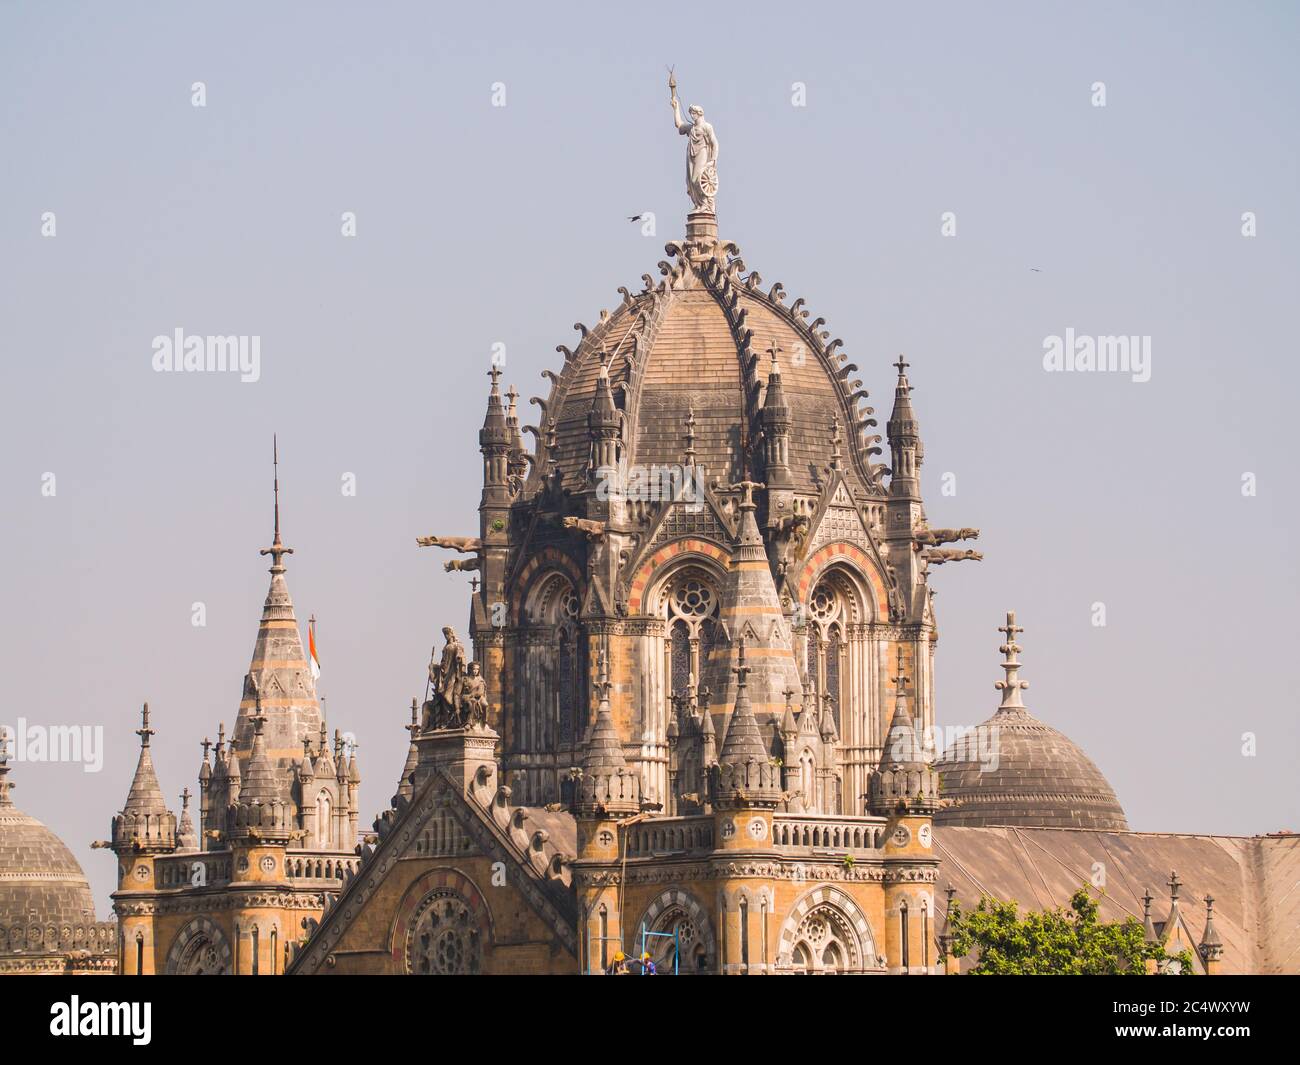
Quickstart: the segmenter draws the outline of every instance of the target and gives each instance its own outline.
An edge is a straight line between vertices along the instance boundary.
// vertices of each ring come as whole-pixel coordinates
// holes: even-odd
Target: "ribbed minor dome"
[[[789,466],[795,490],[812,490],[837,425],[850,472],[867,492],[882,492],[872,480],[874,437],[870,409],[857,406],[867,397],[821,319],[811,319],[801,300],[788,302],[780,284],[761,287],[758,273],[745,273],[735,245],[709,240],[668,244],[673,261],[660,263],[661,282],[643,274],[644,290],[634,295],[623,289],[624,303],[589,329],[579,324],[582,339],[574,351],[561,347],[566,360],[545,403],[538,434],[569,485],[582,484],[590,458],[588,419],[602,365],[607,363],[616,404],[623,418],[628,462],[644,468],[680,465],[688,445],[688,419],[693,415],[693,448],[707,476],[731,483],[745,476],[744,452],[757,446],[758,423],[772,361],[768,349],[776,345],[784,395],[790,410]],[[538,475],[547,465],[539,461],[534,470]]]
[[[93,897],[82,868],[66,845],[48,827],[9,804],[0,804],[0,927],[36,922],[47,925],[82,924],[95,921]]]
[[[1022,708],[1001,710],[980,727],[990,738],[984,745],[997,751],[997,768],[985,772],[976,752],[950,747],[937,767],[941,775],[941,798],[955,802],[942,808],[934,818],[939,825],[1053,827],[1082,828],[1109,831],[1128,831],[1127,819],[1111,786],[1093,761],[1069,738]]]
[[[1022,705],[1021,692],[1029,685],[1019,679],[1021,649],[1015,639],[1023,629],[1016,625],[1015,612],[1008,613],[1005,627],[1006,641],[1000,648],[1006,678],[995,686],[1003,692],[1002,706],[973,733],[954,742],[935,767],[940,773],[940,795],[944,803],[933,819],[937,825],[1079,828],[1109,831],[1128,831],[1127,820],[1114,792],[1100,770],[1074,742],[1054,728],[1037,719]]]

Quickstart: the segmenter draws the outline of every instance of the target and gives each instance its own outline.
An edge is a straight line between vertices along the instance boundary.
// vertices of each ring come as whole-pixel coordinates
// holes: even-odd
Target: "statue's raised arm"
[[[712,125],[704,120],[704,110],[696,104],[688,108],[689,121],[683,120],[674,77],[670,71],[670,105],[673,110],[675,125],[680,134],[688,136],[687,173],[687,192],[697,212],[714,213],[718,181],[716,166],[718,154],[718,140]]]

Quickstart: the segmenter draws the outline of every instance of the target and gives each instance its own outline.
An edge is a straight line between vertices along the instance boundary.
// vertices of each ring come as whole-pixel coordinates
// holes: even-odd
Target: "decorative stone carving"
[[[689,121],[683,120],[674,77],[670,74],[669,84],[675,125],[680,134],[688,137],[687,166],[687,191],[696,211],[714,214],[718,180],[716,166],[718,154],[718,141],[712,125],[703,119],[704,111],[699,105],[693,105],[688,108]]]

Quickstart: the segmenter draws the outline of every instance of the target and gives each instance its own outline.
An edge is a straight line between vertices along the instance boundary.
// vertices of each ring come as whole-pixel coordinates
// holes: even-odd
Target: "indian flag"
[[[321,671],[317,653],[314,628],[314,618],[309,626],[309,665],[313,680],[319,679]]]

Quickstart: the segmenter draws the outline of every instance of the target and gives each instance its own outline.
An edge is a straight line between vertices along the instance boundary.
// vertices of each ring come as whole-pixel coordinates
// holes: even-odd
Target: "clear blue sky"
[[[405,756],[407,708],[442,623],[465,629],[467,580],[413,545],[418,533],[475,533],[484,373],[493,343],[507,344],[507,379],[539,395],[556,348],[654,265],[683,226],[682,143],[671,127],[664,66],[675,63],[683,103],[702,103],[721,140],[719,226],[751,266],[826,317],[886,412],[897,352],[908,354],[926,448],[924,479],[933,524],[981,526],[985,562],[938,569],[940,721],[973,724],[993,711],[1002,613],[1019,610],[1030,708],[1077,740],[1111,778],[1135,829],[1232,833],[1299,827],[1294,621],[1297,601],[1295,446],[1299,21],[1294,4],[750,4],[737,5],[7,4],[0,8],[0,453],[5,519],[0,528],[0,721],[106,725],[106,768],[19,765],[17,802],[63,835],[89,872],[104,917],[114,864],[87,844],[106,835],[134,767],[138,704],[153,704],[157,769],[169,796],[195,784],[200,740],[234,718],[267,580],[271,432],[278,432],[289,581],[301,618],[316,612],[331,722],[359,734],[365,810],[386,806]],[[153,373],[151,340],[175,330],[261,336],[261,381]],[[1152,379],[1043,373],[1043,339],[1066,330],[1152,337]],[[624,218],[649,209],[660,219],[654,239]],[[357,212],[358,237],[340,236],[341,212]],[[957,237],[940,236],[942,212],[957,212]],[[1257,213],[1258,236],[1240,235],[1244,211]],[[207,107],[191,107],[193,82],[206,83]],[[42,213],[55,212],[58,236],[41,236]],[[807,107],[791,106],[792,83],[806,83]],[[939,496],[942,474],[956,474],[956,497]],[[1242,757],[1242,733],[1257,734],[1258,755]],[[193,602],[206,603],[207,627],[191,626]],[[1092,603],[1106,603],[1108,625],[1091,625]],[[1257,474],[1258,495],[1241,496],[1244,472]],[[1095,81],[1106,83],[1107,107],[1091,106]],[[494,82],[505,83],[507,106],[491,107]]]

